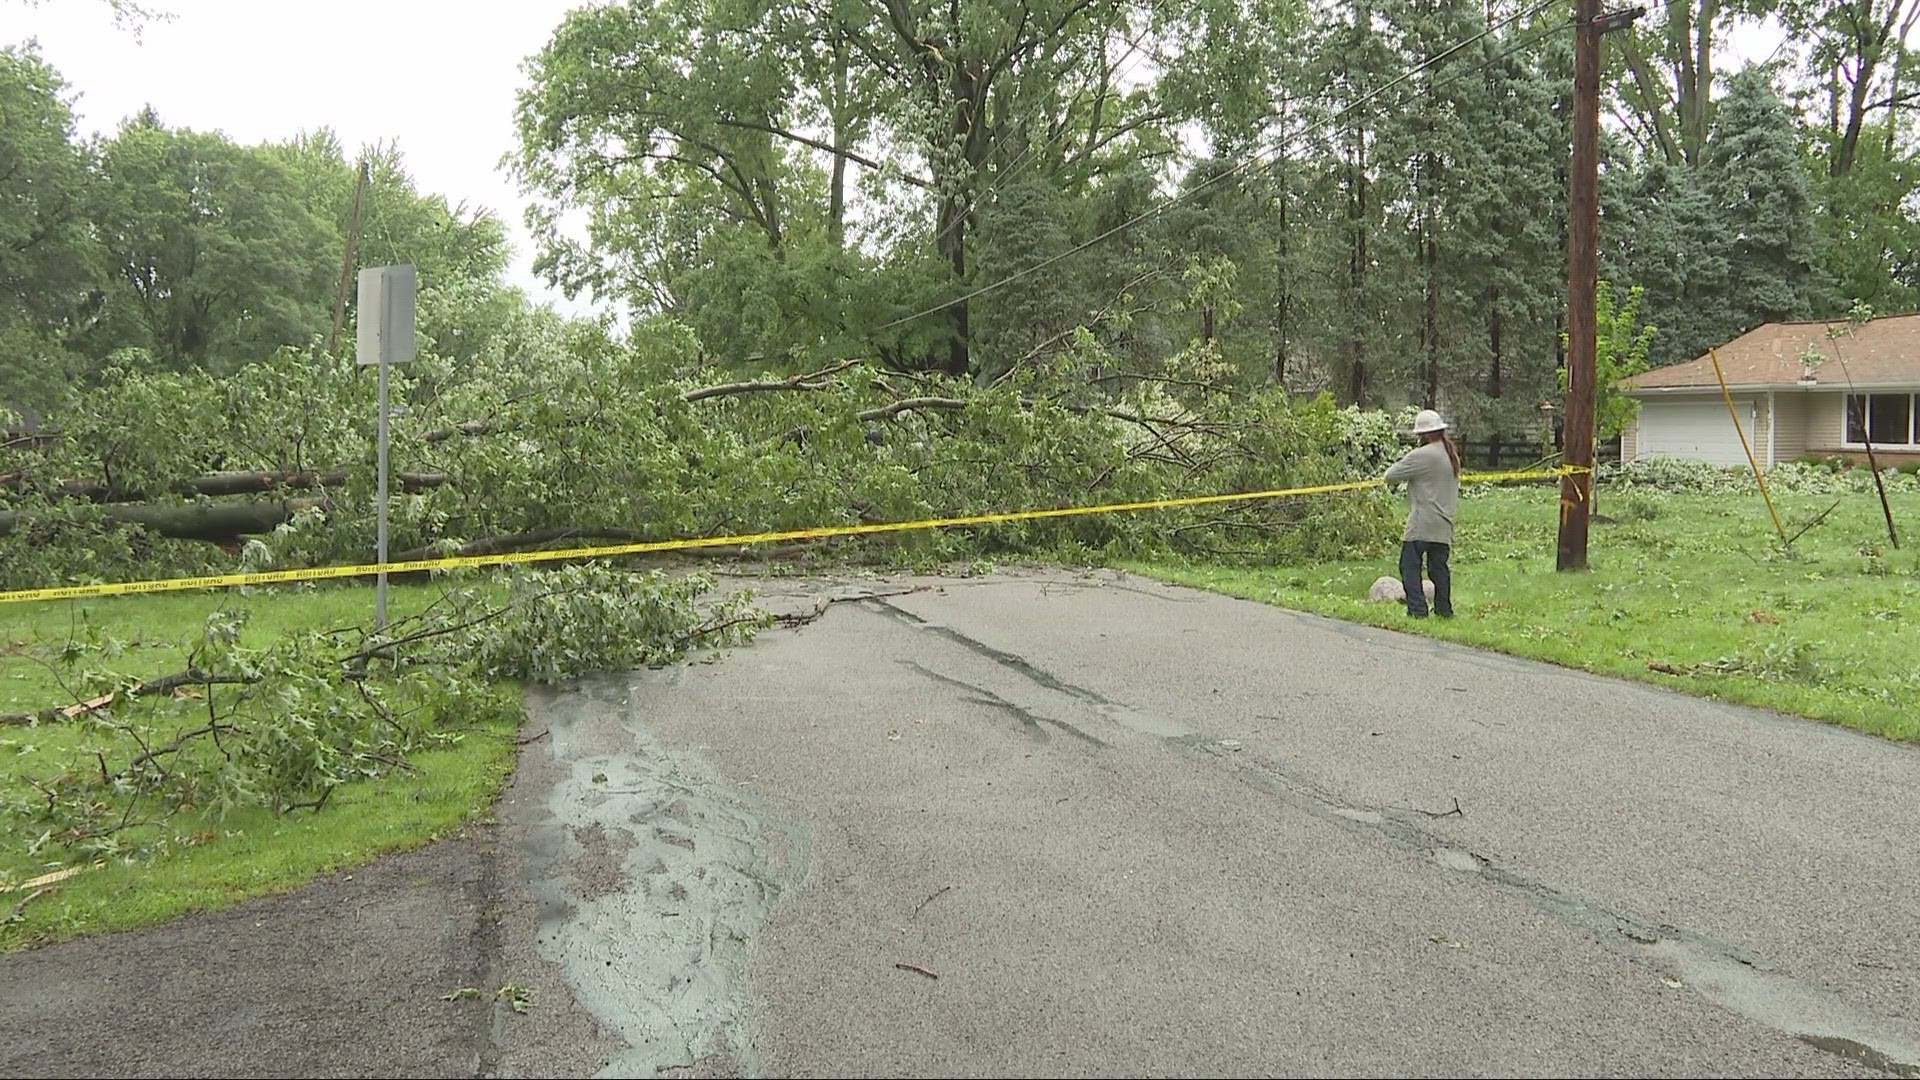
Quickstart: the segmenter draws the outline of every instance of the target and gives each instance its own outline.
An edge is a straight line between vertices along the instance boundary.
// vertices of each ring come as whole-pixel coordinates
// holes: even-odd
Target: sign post
[[[416,267],[409,264],[361,269],[358,276],[356,363],[378,367],[377,461],[377,564],[384,568],[388,558],[389,492],[389,364],[412,362],[415,356],[415,336],[417,285]],[[375,633],[383,633],[387,624],[387,578],[383,568],[377,577]]]

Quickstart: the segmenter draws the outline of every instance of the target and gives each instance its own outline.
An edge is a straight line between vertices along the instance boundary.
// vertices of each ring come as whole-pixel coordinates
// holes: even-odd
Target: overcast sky
[[[146,6],[171,13],[171,20],[147,24],[138,34],[116,27],[106,0],[51,0],[36,7],[0,0],[0,43],[11,45],[37,38],[44,56],[69,82],[83,133],[112,132],[123,118],[151,103],[167,124],[221,132],[243,143],[285,139],[302,130],[334,128],[350,152],[382,139],[397,141],[420,189],[494,210],[510,228],[516,250],[511,278],[535,296],[572,311],[585,311],[539,284],[530,270],[532,247],[522,221],[523,199],[497,162],[514,144],[512,117],[523,59],[541,48],[576,0],[517,0],[489,5],[462,0],[333,0],[326,4],[265,0],[146,0]]]
[[[326,4],[277,0],[145,0],[146,6],[172,14],[135,32],[116,26],[107,0],[47,0],[35,6],[0,0],[0,44],[38,40],[44,56],[71,83],[82,132],[111,132],[123,118],[151,103],[166,124],[222,132],[243,144],[285,139],[302,130],[332,127],[351,150],[381,140],[397,141],[420,188],[495,211],[508,226],[516,247],[511,279],[534,296],[570,311],[587,312],[587,301],[569,302],[536,280],[531,270],[532,246],[522,222],[523,199],[497,163],[513,145],[512,111],[523,80],[521,61],[541,48],[567,12],[583,0],[516,0],[488,5],[470,0],[333,0]],[[1763,58],[1781,41],[1777,29],[1743,32],[1727,52]]]

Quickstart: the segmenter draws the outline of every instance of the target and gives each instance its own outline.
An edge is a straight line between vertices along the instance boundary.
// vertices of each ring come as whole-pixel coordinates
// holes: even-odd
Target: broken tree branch
[[[265,534],[290,520],[300,510],[325,504],[325,499],[317,498],[250,502],[220,505],[174,505],[141,503],[109,504],[100,511],[109,522],[141,526],[161,536],[178,539],[226,540],[241,536]],[[57,517],[51,511],[0,511],[0,537]]]
[[[1788,546],[1812,529],[1817,526],[1835,509],[1839,506],[1843,499],[1836,501],[1825,510],[1821,512],[1800,528],[1787,542]]]
[[[822,370],[777,381],[751,381],[711,386],[688,391],[682,395],[682,400],[690,403],[717,397],[757,392],[780,391],[816,391],[831,388],[833,384],[822,380],[866,361],[856,358]]]
[[[172,494],[212,497],[266,493],[278,490],[306,490],[342,487],[348,483],[351,474],[345,469],[292,471],[231,471],[205,474],[172,484]],[[76,498],[96,502],[132,503],[151,500],[153,493],[138,491],[114,491],[105,483],[87,480],[63,481],[49,493],[56,498]],[[395,473],[392,478],[406,491],[430,490],[448,484],[448,477],[441,473]],[[14,476],[0,480],[0,485],[17,492],[27,491],[31,486],[24,477]]]
[[[916,586],[888,592],[867,593],[850,596],[829,598],[816,604],[811,613],[798,613],[775,616],[775,624],[787,628],[797,628],[819,620],[834,604],[859,602],[901,596],[926,591],[928,586]]]
[[[205,671],[195,668],[145,681],[124,691],[122,697],[135,698],[167,694],[185,686],[207,686],[221,684],[250,684],[258,681],[258,677],[236,673]],[[50,708],[31,712],[0,714],[0,725],[15,726],[71,718],[107,707],[117,696],[111,693],[72,705]]]
[[[564,540],[585,539],[607,540],[632,543],[650,539],[645,533],[627,528],[594,526],[566,526],[538,529],[475,540],[454,548],[449,554],[460,557],[492,555],[536,549],[544,545]],[[392,561],[399,562],[417,561],[440,557],[442,553],[438,547],[420,547],[392,555]]]
[[[913,397],[893,402],[887,405],[865,410],[856,414],[856,419],[862,421],[874,421],[893,418],[905,412],[932,410],[955,411],[967,409],[972,403],[964,399],[944,397]]]

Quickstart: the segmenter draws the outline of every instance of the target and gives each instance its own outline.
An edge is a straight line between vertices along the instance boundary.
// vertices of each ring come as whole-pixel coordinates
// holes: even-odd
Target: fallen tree
[[[37,649],[72,701],[0,718],[4,726],[87,724],[87,742],[38,755],[19,772],[22,789],[0,796],[0,814],[9,834],[41,854],[83,860],[110,853],[119,859],[177,844],[234,808],[258,805],[279,813],[324,810],[336,788],[355,780],[410,769],[415,752],[443,746],[518,714],[518,691],[500,680],[555,682],[598,671],[627,670],[743,643],[776,621],[742,592],[713,599],[711,579],[578,568],[515,573],[504,595],[456,589],[377,636],[367,627],[286,632],[257,647],[243,642],[244,611],[219,611],[187,647],[187,669],[144,681],[100,669],[130,656],[91,638],[47,641]]]
[[[138,526],[158,536],[177,539],[223,541],[238,537],[268,533],[288,522],[303,508],[324,505],[324,499],[261,501],[200,505],[190,504],[111,504],[90,509],[104,522],[125,526]],[[57,508],[38,510],[0,511],[0,538],[18,533],[57,528],[75,518]]]
[[[217,497],[267,493],[280,490],[312,490],[344,487],[351,479],[350,471],[343,468],[320,471],[233,471],[209,473],[170,484],[173,495]],[[146,502],[155,498],[151,492],[117,490],[100,481],[68,480],[56,485],[47,493],[56,498],[70,498],[98,502]],[[392,482],[402,491],[424,491],[443,485],[449,480],[444,473],[399,472],[391,475]],[[0,477],[0,485],[22,495],[32,490],[32,484],[19,473]]]
[[[720,378],[685,338],[637,332],[633,343],[588,342],[540,361],[437,369],[424,362],[396,375],[392,459],[397,469],[389,549],[398,560],[826,527],[1318,484],[1375,473],[1398,448],[1383,418],[1254,388],[1228,392],[1170,360],[1159,369],[1116,380],[1110,358],[1034,359],[992,385],[841,360],[788,377]],[[167,541],[217,541],[238,552],[239,538],[254,537],[250,565],[291,566],[368,561],[373,547],[373,504],[366,466],[311,468],[305,462],[363,462],[372,439],[371,384],[342,360],[282,355],[229,377],[118,374],[56,418],[59,441],[1,451],[0,540],[34,547],[0,551],[0,587],[25,587],[87,577],[203,572],[223,556]],[[1230,529],[1220,516],[1168,511],[1118,517],[1057,519],[846,540],[840,550],[921,559],[1047,549],[1124,554],[1209,550],[1208,537],[1257,535],[1259,554],[1331,555],[1375,543],[1392,527],[1377,499],[1246,506]],[[751,549],[696,552],[707,558],[766,555]]]

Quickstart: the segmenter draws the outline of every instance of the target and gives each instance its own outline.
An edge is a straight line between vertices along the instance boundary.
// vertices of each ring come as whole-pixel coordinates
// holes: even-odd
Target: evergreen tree
[[[1729,269],[1721,299],[1729,335],[1763,322],[1805,318],[1812,314],[1815,244],[1812,201],[1791,115],[1781,103],[1763,69],[1749,68],[1731,79],[1727,96],[1720,101],[1701,172],[1706,197],[1721,212],[1722,248]]]

